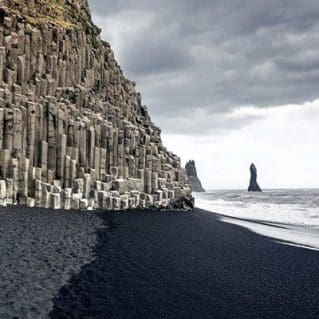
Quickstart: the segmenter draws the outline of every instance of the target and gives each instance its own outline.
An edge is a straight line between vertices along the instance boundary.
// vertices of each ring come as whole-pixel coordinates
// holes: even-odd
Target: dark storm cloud
[[[284,105],[290,103],[301,103],[318,98],[319,64],[319,1],[281,0],[248,1],[242,0],[133,0],[90,0],[94,18],[103,30],[103,38],[113,44],[119,61],[128,77],[136,82],[144,97],[144,103],[148,105],[155,120],[167,131],[176,133],[185,131],[185,118],[189,118],[191,122],[188,126],[191,133],[201,133],[205,131],[200,123],[211,123],[206,130],[223,127],[223,114],[225,118],[225,129],[232,126],[227,116],[239,107],[249,105],[260,107]],[[235,119],[233,127],[237,128],[250,122],[250,118]],[[204,116],[203,120],[191,121],[194,114]]]

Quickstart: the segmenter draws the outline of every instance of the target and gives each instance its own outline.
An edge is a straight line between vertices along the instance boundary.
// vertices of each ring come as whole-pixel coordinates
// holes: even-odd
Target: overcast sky
[[[256,163],[261,186],[265,188],[306,187],[319,187],[319,0],[266,0],[260,1],[226,0],[90,0],[94,21],[102,30],[102,38],[111,43],[117,59],[127,77],[137,82],[137,86],[143,97],[143,104],[147,105],[154,122],[161,127],[165,144],[185,161],[194,159],[205,188],[246,188],[249,179],[248,170],[251,161]]]

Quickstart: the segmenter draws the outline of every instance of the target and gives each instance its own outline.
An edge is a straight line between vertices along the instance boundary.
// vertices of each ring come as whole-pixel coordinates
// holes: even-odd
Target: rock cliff
[[[127,79],[115,59],[110,45],[100,39],[100,31],[92,22],[87,0],[2,0],[0,11],[0,205],[17,204],[32,206],[71,209],[84,208],[125,209],[130,208],[186,206],[192,199],[187,177],[178,157],[164,147],[161,140],[161,130],[152,123],[146,107],[142,105],[141,96],[135,89],[135,83]]]
[[[196,168],[195,163],[195,161],[191,160],[186,164],[185,168],[187,175],[193,192],[205,192],[205,190],[202,186],[200,179],[198,177]]]
[[[250,167],[250,183],[248,189],[249,192],[260,192],[262,191],[257,182],[257,170],[254,164],[252,163]]]

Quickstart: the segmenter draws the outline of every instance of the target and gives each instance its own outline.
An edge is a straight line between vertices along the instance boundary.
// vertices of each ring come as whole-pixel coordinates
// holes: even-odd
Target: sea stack
[[[116,60],[110,45],[99,38],[101,30],[92,23],[90,11],[86,0],[56,0],[48,1],[26,0],[18,1],[2,0],[0,12],[0,205],[15,204],[59,209],[100,208],[111,210],[115,209],[142,208],[187,208],[187,203],[192,202],[191,189],[185,172],[178,157],[164,147],[161,138],[161,130],[153,124],[146,108],[142,103],[141,95],[136,91],[135,83],[126,78]]]
[[[252,163],[250,167],[250,183],[248,189],[249,192],[260,192],[262,191],[257,182],[257,170],[254,164]]]
[[[188,161],[185,167],[188,178],[193,192],[205,192],[205,190],[202,186],[202,184],[199,178],[198,177],[194,159],[189,161]]]

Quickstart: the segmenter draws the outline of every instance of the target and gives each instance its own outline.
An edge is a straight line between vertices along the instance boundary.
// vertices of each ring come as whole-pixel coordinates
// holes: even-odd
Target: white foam
[[[223,199],[216,199],[210,200],[207,195],[199,194],[195,194],[196,200],[196,207],[221,215],[222,221],[238,225],[259,234],[279,240],[282,243],[291,244],[306,248],[319,250],[319,207],[302,204],[275,204],[267,202],[250,202],[240,198],[235,201],[230,201]]]
[[[270,224],[261,224],[257,222],[248,221],[225,217],[221,217],[222,221],[240,226],[267,237],[273,238],[277,239],[279,243],[281,243],[296,246],[319,251],[319,229],[307,229],[306,227],[290,226],[283,227],[282,225]]]

